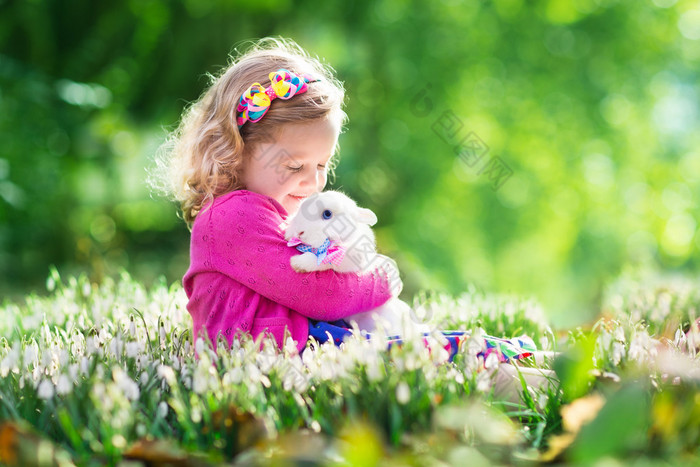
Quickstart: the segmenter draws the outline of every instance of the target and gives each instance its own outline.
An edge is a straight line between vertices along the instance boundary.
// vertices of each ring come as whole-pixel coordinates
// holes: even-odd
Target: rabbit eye
[[[328,210],[324,210],[322,214],[323,219],[329,220],[328,219],[332,218],[333,214],[332,211]]]

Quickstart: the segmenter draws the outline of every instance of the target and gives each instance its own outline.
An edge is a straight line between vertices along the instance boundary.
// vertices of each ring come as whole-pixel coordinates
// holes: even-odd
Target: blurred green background
[[[396,258],[404,276],[406,299],[422,288],[458,294],[470,282],[486,290],[534,296],[544,303],[555,324],[569,325],[590,320],[596,312],[604,285],[626,269],[645,268],[697,272],[699,263],[700,125],[699,121],[700,7],[697,1],[654,0],[494,1],[260,1],[208,0],[56,1],[0,1],[0,293],[6,298],[42,288],[52,263],[65,273],[88,272],[95,281],[124,269],[146,283],[164,273],[169,281],[179,280],[188,266],[188,231],[176,215],[177,206],[151,195],[144,179],[155,152],[187,103],[195,100],[208,83],[205,73],[216,73],[241,41],[272,35],[288,36],[335,67],[347,90],[348,131],[341,136],[341,158],[333,188],[341,188],[378,214],[377,234],[380,250]],[[506,176],[493,178],[496,161]],[[484,156],[475,163],[474,140]]]

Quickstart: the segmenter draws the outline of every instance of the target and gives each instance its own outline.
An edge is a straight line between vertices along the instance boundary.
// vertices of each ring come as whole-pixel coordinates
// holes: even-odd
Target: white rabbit
[[[406,303],[397,298],[401,286],[395,261],[376,252],[375,237],[370,227],[378,221],[376,215],[369,209],[358,207],[356,203],[345,194],[334,190],[314,194],[302,202],[297,213],[289,219],[285,235],[289,246],[296,246],[303,254],[291,257],[290,264],[296,272],[307,272],[330,269],[340,272],[362,272],[371,267],[381,267],[392,277],[397,280],[398,290],[392,290],[394,297],[381,306],[373,310],[345,317],[346,322],[356,321],[361,331],[371,332],[375,330],[377,317],[382,322],[384,331],[389,335],[403,335],[409,325],[416,330],[415,324],[410,320],[411,310]],[[417,325],[423,331],[427,331],[426,325]]]

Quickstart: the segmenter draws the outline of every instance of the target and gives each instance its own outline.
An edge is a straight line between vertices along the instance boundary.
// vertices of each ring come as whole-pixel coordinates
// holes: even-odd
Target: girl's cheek
[[[327,180],[327,175],[326,171],[324,171],[319,175],[318,182],[318,191],[322,191],[326,184]]]

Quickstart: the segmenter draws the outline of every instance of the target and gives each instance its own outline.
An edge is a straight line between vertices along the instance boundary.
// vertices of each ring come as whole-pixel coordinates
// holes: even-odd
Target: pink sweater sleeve
[[[208,228],[209,232],[202,235],[202,241],[209,243],[211,254],[211,266],[258,293],[311,319],[330,321],[343,318],[352,314],[370,310],[385,303],[391,296],[388,277],[378,271],[366,274],[340,273],[330,270],[299,274],[290,267],[290,258],[300,253],[294,248],[286,245],[282,228],[284,208],[272,199],[243,189],[199,214],[209,217]]]

